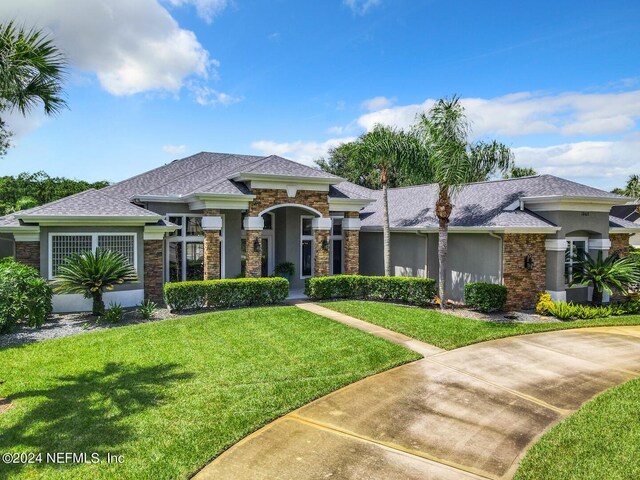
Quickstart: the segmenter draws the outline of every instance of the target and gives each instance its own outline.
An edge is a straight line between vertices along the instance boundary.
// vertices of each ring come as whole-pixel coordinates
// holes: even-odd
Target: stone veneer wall
[[[329,217],[328,192],[323,192],[298,190],[295,197],[289,197],[285,189],[262,189],[254,188],[252,190],[257,197],[249,203],[248,215],[252,216],[256,216],[265,209],[274,206],[282,204],[298,204],[307,206],[316,209],[325,217]]]
[[[360,232],[356,230],[343,230],[344,268],[344,274],[359,274],[359,242]],[[345,212],[345,218],[359,218],[359,212]]]
[[[40,273],[40,241],[20,241],[15,243],[15,260],[34,268]]]
[[[163,285],[163,240],[144,240],[144,296],[146,300],[150,300],[159,304],[164,304]]]
[[[546,236],[542,234],[505,234],[503,238],[503,283],[508,288],[507,309],[535,309],[537,293],[545,291],[546,283],[546,257],[545,242]],[[530,271],[525,268],[524,264],[525,258],[529,253],[532,257],[534,262],[534,268]]]

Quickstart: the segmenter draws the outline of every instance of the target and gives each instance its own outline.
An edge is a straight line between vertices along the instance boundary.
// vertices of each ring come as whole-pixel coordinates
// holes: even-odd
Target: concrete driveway
[[[482,343],[443,353],[436,353],[416,362],[367,378],[328,395],[279,419],[244,439],[220,456],[197,475],[197,479],[443,479],[510,478],[527,449],[549,428],[600,392],[640,375],[640,327],[604,327],[561,331],[515,337]]]

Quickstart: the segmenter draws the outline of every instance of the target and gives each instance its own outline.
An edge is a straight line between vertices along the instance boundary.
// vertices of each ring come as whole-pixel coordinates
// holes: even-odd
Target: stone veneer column
[[[243,224],[246,234],[246,246],[245,257],[246,261],[245,268],[245,277],[258,278],[262,276],[262,232],[264,225],[264,219],[261,217],[252,217],[246,216]]]
[[[621,257],[626,257],[629,253],[630,248],[629,245],[630,234],[622,233],[615,233],[609,235],[610,243],[610,248],[608,253],[613,254],[617,254]],[[625,297],[620,292],[614,291],[613,295],[611,300],[615,302],[621,302],[625,300]],[[591,249],[591,240],[589,243]],[[603,301],[606,301],[604,297],[603,295]]]
[[[359,212],[346,212],[342,225],[344,257],[344,274],[355,275],[359,274],[359,239],[361,224],[359,217]]]
[[[506,309],[535,309],[537,293],[545,291],[546,279],[546,265],[545,234],[505,234],[503,238],[503,282],[508,290]],[[525,259],[527,255],[531,255],[534,263],[532,271],[525,269]]]
[[[610,243],[611,241],[610,253],[612,254],[616,253],[623,258],[629,254],[629,244],[630,234],[622,233],[613,233],[609,235]]]
[[[312,226],[314,233],[314,276],[324,276],[329,275],[330,269],[329,260],[330,262],[330,244],[330,231],[332,222],[331,218],[312,218]]]
[[[144,246],[144,299],[160,304],[164,304],[163,285],[163,239],[146,239],[155,237],[145,235]]]
[[[221,253],[220,232],[222,228],[222,219],[219,210],[212,209],[208,209],[203,211],[202,225],[204,236],[204,280],[216,280],[221,278],[221,261],[220,263]]]

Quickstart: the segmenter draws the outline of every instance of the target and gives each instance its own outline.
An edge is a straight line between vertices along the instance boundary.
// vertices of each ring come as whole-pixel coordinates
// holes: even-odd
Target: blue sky
[[[70,109],[50,120],[37,113],[25,119],[13,114],[8,120],[16,135],[14,148],[0,162],[0,174],[44,170],[53,175],[116,181],[199,151],[276,154],[309,164],[332,146],[355,137],[378,122],[405,127],[437,98],[460,94],[473,123],[475,139],[499,138],[513,148],[517,163],[608,189],[623,183],[628,174],[640,172],[640,28],[640,4],[636,1],[494,1],[324,0],[320,1],[178,0],[4,0],[0,5],[0,17],[47,28],[72,62],[66,89]]]

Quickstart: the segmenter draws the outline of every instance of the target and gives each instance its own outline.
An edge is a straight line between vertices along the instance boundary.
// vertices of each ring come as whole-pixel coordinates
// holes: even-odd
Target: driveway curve
[[[200,479],[438,479],[511,478],[525,452],[545,431],[595,396],[608,388],[640,376],[640,327],[602,327],[549,332],[494,340],[428,356],[423,359],[362,380],[317,400],[275,421],[239,442],[204,468],[195,478]]]

